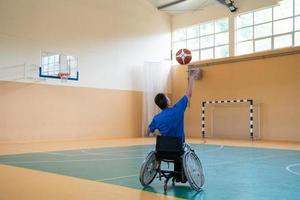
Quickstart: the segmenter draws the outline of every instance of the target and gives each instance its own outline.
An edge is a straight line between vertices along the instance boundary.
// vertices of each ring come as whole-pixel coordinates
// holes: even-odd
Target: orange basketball
[[[180,49],[176,54],[176,59],[179,64],[184,65],[188,64],[192,60],[192,56],[190,50],[183,48],[185,49]]]

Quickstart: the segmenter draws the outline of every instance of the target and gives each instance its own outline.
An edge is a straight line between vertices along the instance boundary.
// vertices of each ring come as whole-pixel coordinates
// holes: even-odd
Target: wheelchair
[[[156,136],[156,147],[155,151],[151,151],[145,159],[141,167],[140,172],[139,179],[141,184],[145,187],[151,184],[156,176],[160,180],[165,177],[164,186],[164,192],[166,193],[168,185],[169,180],[172,179],[172,185],[175,186],[175,182],[179,182],[184,183],[188,182],[195,191],[199,192],[204,184],[205,180],[202,165],[200,160],[194,151],[188,144],[183,145],[180,137],[160,136]],[[162,163],[166,163],[169,167],[170,162],[174,164],[174,170],[166,170],[162,169]]]

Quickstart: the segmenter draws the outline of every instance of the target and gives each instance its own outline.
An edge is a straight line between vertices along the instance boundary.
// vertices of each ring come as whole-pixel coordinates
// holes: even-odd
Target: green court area
[[[177,184],[174,188],[170,182],[167,195],[190,199],[219,200],[219,199],[234,200],[258,200],[275,199],[300,200],[300,151],[257,148],[236,147],[201,144],[191,144],[192,148],[194,149],[201,160],[205,173],[206,181],[202,191],[197,193],[190,188],[188,184]],[[163,181],[156,180],[147,188],[143,188],[139,182],[138,176],[140,167],[144,159],[149,152],[154,149],[154,145],[143,145],[127,147],[86,149],[35,153],[14,155],[0,156],[0,163],[3,164],[43,171],[112,184],[158,193],[163,193]]]

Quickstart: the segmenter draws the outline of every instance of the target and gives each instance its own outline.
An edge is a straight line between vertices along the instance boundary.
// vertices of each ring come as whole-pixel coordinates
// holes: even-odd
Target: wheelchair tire
[[[203,186],[205,181],[202,165],[200,160],[194,151],[187,151],[189,152],[185,152],[183,156],[183,166],[186,177],[191,187],[196,191],[200,191],[202,186]]]
[[[153,181],[157,174],[158,173],[159,161],[157,161],[156,156],[154,151],[151,151],[145,159],[141,167],[139,178],[141,184],[145,187],[149,185]]]

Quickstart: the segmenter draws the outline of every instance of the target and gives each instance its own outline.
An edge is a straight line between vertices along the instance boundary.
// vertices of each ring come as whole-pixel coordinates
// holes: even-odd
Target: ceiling
[[[161,11],[163,11],[169,14],[173,15],[183,13],[189,11],[195,11],[200,10],[205,7],[212,4],[216,4],[220,3],[216,0],[188,0],[184,1],[175,5],[174,5],[161,9]],[[178,0],[147,0],[156,7],[157,7],[171,3],[176,1]]]

